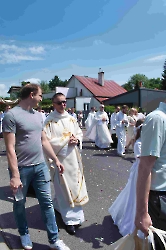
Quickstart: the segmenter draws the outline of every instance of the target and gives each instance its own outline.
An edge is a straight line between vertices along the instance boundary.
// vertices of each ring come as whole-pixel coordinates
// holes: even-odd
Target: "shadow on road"
[[[133,157],[128,156],[130,157],[126,156],[128,157],[124,157],[124,160],[128,161],[132,163],[134,163],[135,159],[133,155]]]
[[[4,187],[0,187],[0,200],[4,200],[9,202],[13,202],[12,196],[12,192],[9,186],[2,186]]]
[[[75,236],[79,238],[81,243],[82,240],[88,243],[92,243],[92,248],[96,249],[103,248],[104,250],[104,244],[109,245],[113,242],[117,241],[118,239],[122,237],[119,233],[118,229],[114,224],[112,219],[111,216],[105,216],[102,224],[93,224],[88,227],[81,228],[81,226],[77,231]]]
[[[81,242],[93,243],[92,244],[92,248],[96,249],[103,248],[103,244],[109,245],[113,242],[117,241],[118,239],[122,237],[120,234],[118,229],[116,225],[114,225],[114,223],[111,217],[112,216],[105,216],[102,224],[99,224],[95,223],[87,227],[84,227],[84,224],[81,228],[80,226],[76,232],[75,237],[79,238],[81,244]],[[59,229],[65,228],[65,226],[62,220],[61,216],[57,211],[56,213],[56,219]]]
[[[20,241],[20,237],[16,235],[11,234],[6,232],[3,232],[3,237],[4,237],[9,248],[12,249],[18,250],[22,249],[22,247]],[[48,245],[43,244],[33,243],[33,250],[46,250],[50,249]]]
[[[40,231],[41,230],[45,230],[45,226],[42,220],[40,209],[39,205],[35,205],[27,208],[26,206],[26,215],[28,223],[28,227],[31,228],[36,229]],[[7,213],[0,215],[1,218],[2,216],[1,223],[2,228],[11,228],[16,229],[16,226],[14,218],[13,212],[8,212],[10,213]],[[3,222],[3,226],[2,224]]]

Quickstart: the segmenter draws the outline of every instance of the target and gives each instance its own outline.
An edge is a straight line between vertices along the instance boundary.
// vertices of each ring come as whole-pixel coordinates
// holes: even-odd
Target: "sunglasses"
[[[65,99],[64,101],[52,102],[58,105],[64,104],[65,105],[67,101]]]

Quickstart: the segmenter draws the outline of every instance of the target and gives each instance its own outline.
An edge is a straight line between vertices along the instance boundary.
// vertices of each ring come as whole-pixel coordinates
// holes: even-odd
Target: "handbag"
[[[142,239],[137,236],[137,230],[136,228],[132,234],[129,234],[119,239],[119,240],[112,244],[110,250],[150,250],[150,245],[151,245],[147,238]]]
[[[149,229],[149,237],[147,238],[142,239],[137,236],[137,232],[138,230],[136,228],[132,234],[129,234],[119,239],[119,240],[112,244],[110,250],[150,250],[152,245],[152,249],[155,250],[156,250],[155,246],[154,237],[154,233],[156,233],[160,239],[164,246],[165,250],[166,250],[166,241],[165,243],[166,237],[166,231],[158,229],[152,226],[150,226]]]
[[[150,226],[149,229],[149,234],[152,246],[152,249],[155,250],[156,250],[155,246],[154,237],[154,233],[157,234],[163,244],[163,245],[165,249],[166,250],[166,231],[159,229],[156,228],[152,226]]]

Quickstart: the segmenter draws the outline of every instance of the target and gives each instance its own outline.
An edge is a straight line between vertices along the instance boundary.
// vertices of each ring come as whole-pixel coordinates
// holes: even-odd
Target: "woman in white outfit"
[[[133,151],[134,149],[134,140],[135,142],[134,137],[135,139],[134,133],[134,129],[136,122],[135,115],[134,117],[135,111],[134,107],[133,109],[132,107],[129,111],[128,119],[129,123],[129,126],[127,128],[127,141],[126,150],[128,150],[130,146],[131,144],[132,146]]]
[[[141,152],[141,142],[140,137],[141,129],[143,122],[142,120],[138,120],[136,124],[137,131],[135,144],[134,145],[134,152],[136,161],[135,161],[130,170],[130,175],[127,183],[125,187],[119,195],[112,205],[108,210],[111,215],[115,225],[117,225],[122,236],[124,236],[133,232],[135,228],[135,224],[136,202],[136,187],[138,171],[138,167],[140,159],[139,159]]]

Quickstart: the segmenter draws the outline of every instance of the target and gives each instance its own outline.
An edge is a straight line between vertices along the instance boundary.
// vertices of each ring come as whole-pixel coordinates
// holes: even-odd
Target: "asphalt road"
[[[129,174],[129,170],[134,161],[133,154],[127,154],[124,158],[118,157],[114,149],[106,150],[96,149],[93,143],[84,138],[82,156],[87,187],[90,200],[84,207],[84,211],[86,220],[78,230],[75,236],[71,236],[66,233],[61,217],[57,214],[57,222],[60,229],[59,235],[70,248],[72,250],[78,250],[100,249],[107,250],[112,242],[114,242],[121,237],[116,226],[114,225],[110,215],[108,213],[108,209],[126,184]],[[10,250],[11,249],[18,250],[22,249],[20,243],[19,237],[13,216],[12,207],[13,198],[9,186],[9,179],[7,167],[7,161],[5,151],[5,146],[2,138],[0,141],[0,219],[0,227],[2,230],[2,234]],[[36,199],[27,197],[26,208],[31,238],[34,244],[33,250],[49,250],[45,227],[41,219],[40,209]]]

